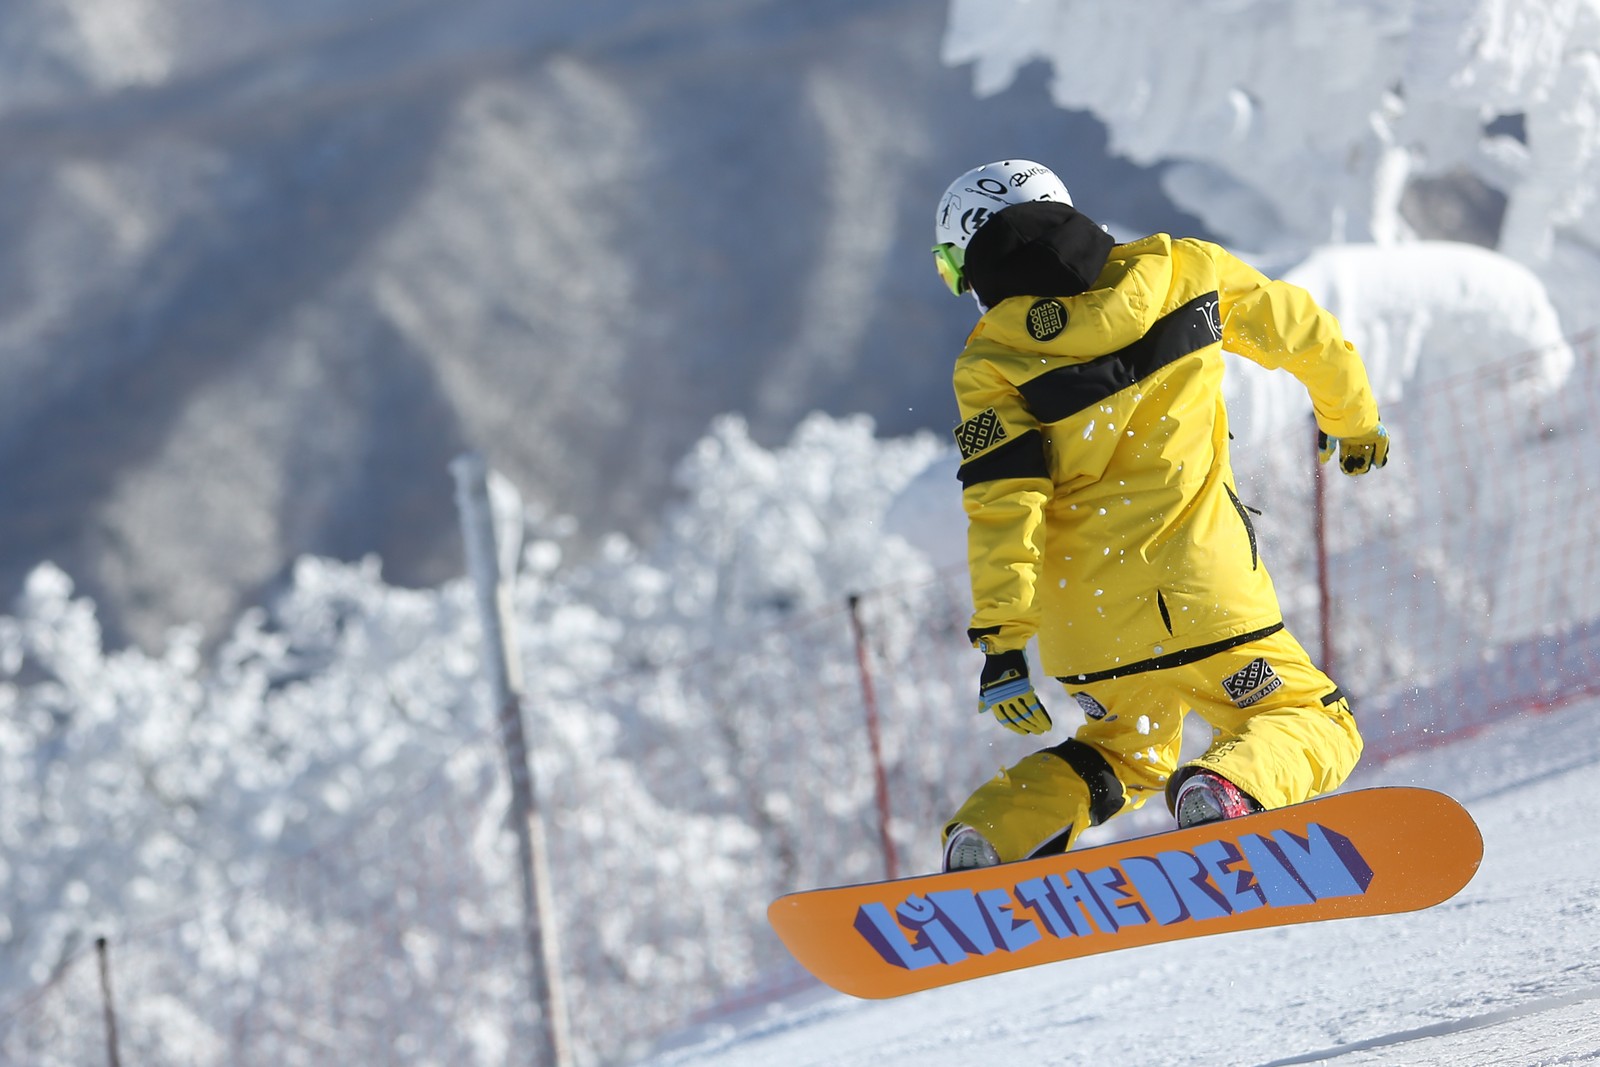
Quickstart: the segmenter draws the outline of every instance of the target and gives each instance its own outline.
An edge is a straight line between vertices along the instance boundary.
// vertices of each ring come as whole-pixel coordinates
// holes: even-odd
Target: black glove
[[[1348,438],[1334,438],[1318,429],[1318,462],[1326,463],[1337,451],[1339,458],[1338,467],[1347,475],[1358,476],[1386,465],[1389,451],[1389,440],[1385,428],[1380,424],[1372,433]]]
[[[1043,734],[1052,728],[1052,721],[1029,681],[1028,668],[1024,653],[1020,650],[987,655],[980,679],[979,711],[992,713],[1001,724],[1020,734]]]

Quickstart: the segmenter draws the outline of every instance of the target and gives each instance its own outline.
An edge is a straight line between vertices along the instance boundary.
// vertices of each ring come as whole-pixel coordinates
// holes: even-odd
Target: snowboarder
[[[1159,233],[1122,245],[1076,208],[1058,176],[1034,161],[1010,160],[979,166],[949,185],[936,213],[936,268],[954,295],[970,291],[982,314],[956,361],[953,379],[961,422],[957,430],[974,608],[968,637],[986,657],[979,681],[979,707],[1019,734],[1044,734],[1053,724],[1032,685],[1024,649],[1036,637],[1041,668],[1062,682],[1086,716],[1074,737],[1027,756],[973,793],[944,827],[944,867],[958,869],[1064,852],[1082,832],[1161,793],[1182,827],[1303,801],[1341,785],[1358,761],[1363,744],[1346,698],[1288,631],[1231,467],[1222,349],[1295,375],[1312,397],[1325,462],[1335,453],[1345,474],[1360,475],[1387,463],[1388,442],[1362,361],[1334,318],[1303,290],[1261,274],[1216,244]],[[1200,758],[1179,768],[1182,716],[1191,708],[1214,728],[1214,742]]]

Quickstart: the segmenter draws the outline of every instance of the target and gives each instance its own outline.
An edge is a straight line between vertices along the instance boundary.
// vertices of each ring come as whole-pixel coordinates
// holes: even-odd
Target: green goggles
[[[964,274],[964,250],[949,242],[935,246],[932,250],[935,260],[936,268],[941,278],[954,295],[959,295],[969,289]]]

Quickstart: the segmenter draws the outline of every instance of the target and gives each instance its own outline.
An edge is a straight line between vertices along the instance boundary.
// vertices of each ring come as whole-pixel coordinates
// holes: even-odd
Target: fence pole
[[[103,1005],[103,1013],[106,1036],[108,1063],[110,1067],[121,1067],[120,1052],[116,1015],[113,1001],[107,938],[101,936],[96,939],[95,944]]]
[[[1324,467],[1319,458],[1319,430],[1312,416],[1311,459],[1313,483],[1313,517],[1316,570],[1319,604],[1320,669],[1330,677],[1335,677],[1335,651],[1332,632],[1332,598],[1330,584],[1327,533],[1326,485]]]
[[[851,594],[848,602],[866,717],[869,742],[874,771],[880,833],[886,876],[890,881],[898,877],[897,856],[890,831],[890,805],[886,772],[882,749],[878,708],[864,628],[860,616],[858,595]]]
[[[545,1067],[569,1067],[569,1046],[556,940],[546,844],[527,747],[523,718],[520,670],[511,618],[510,589],[500,573],[488,488],[488,467],[481,454],[468,453],[451,462],[468,566],[476,587],[484,638],[485,663],[497,709],[501,738],[508,766],[521,877],[524,930],[537,1037],[534,1062]]]

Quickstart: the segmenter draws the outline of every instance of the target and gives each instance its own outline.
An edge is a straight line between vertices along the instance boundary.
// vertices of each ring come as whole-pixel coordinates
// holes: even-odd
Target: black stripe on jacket
[[[985,453],[963,463],[958,470],[958,476],[964,488],[991,481],[1012,478],[1040,478],[1047,479],[1051,477],[1045,454],[1043,435],[1037,430],[1030,430]]]
[[[1101,402],[1185,356],[1218,342],[1222,334],[1217,316],[1217,293],[1212,291],[1195,298],[1159,318],[1144,336],[1122,349],[1088,361],[1050,370],[1020,385],[1019,390],[1032,415],[1041,423],[1058,422]]]
[[[1146,672],[1168,669],[1200,661],[1213,655],[1274,634],[1284,628],[1284,622],[1280,621],[1264,628],[1204,645],[1169,653],[1105,670],[1057,677],[1059,681],[1070,689],[1094,683]]]

